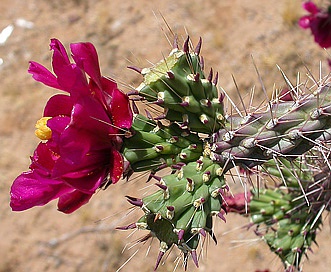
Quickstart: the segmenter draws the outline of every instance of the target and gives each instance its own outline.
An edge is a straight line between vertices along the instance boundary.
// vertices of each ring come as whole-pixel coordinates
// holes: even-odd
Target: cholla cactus
[[[212,229],[213,225],[212,216],[217,216],[224,220],[223,212],[221,211],[223,203],[222,196],[228,189],[224,181],[221,167],[213,162],[209,159],[203,157],[195,162],[191,162],[179,168],[175,173],[165,176],[162,178],[153,176],[159,181],[156,184],[160,189],[153,194],[141,199],[128,197],[128,201],[132,204],[141,207],[145,214],[138,222],[119,229],[125,229],[136,228],[150,230],[160,241],[160,253],[155,268],[157,268],[164,253],[175,243],[186,256],[190,253],[194,262],[198,267],[198,260],[196,252],[201,236],[205,237],[208,232],[213,239],[215,239]],[[185,267],[187,258],[185,257]]]
[[[306,161],[301,161],[297,160],[291,163],[285,160],[277,167],[274,161],[266,163],[266,169],[271,170],[274,175],[287,183],[285,187],[283,182],[279,183],[275,189],[266,189],[253,192],[249,207],[252,224],[256,225],[256,234],[262,237],[272,251],[276,253],[284,264],[286,271],[292,271],[299,270],[302,257],[307,254],[307,250],[311,249],[312,242],[316,242],[316,233],[321,228],[323,211],[330,211],[331,193],[331,184],[330,169],[324,161],[322,169],[316,167],[316,157],[315,160],[315,169]],[[318,173],[314,173],[318,168]],[[273,171],[278,168],[277,172]]]
[[[244,113],[238,111],[237,115],[226,115],[223,110],[223,94],[217,94],[217,80],[212,80],[212,72],[206,81],[203,71],[202,57],[200,55],[201,39],[195,51],[189,51],[189,40],[187,39],[182,50],[175,48],[169,56],[151,68],[137,69],[144,77],[144,81],[132,94],[138,95],[134,100],[151,102],[162,107],[165,113],[161,116],[147,118],[137,115],[132,128],[133,137],[124,140],[124,155],[134,171],[152,170],[150,177],[157,180],[158,191],[143,198],[127,197],[130,203],[141,208],[144,214],[137,222],[119,229],[128,229],[137,228],[151,231],[147,237],[156,236],[160,241],[160,251],[155,268],[157,268],[163,255],[172,245],[176,245],[184,254],[184,262],[186,268],[187,256],[191,256],[197,267],[198,261],[196,250],[202,237],[208,233],[216,240],[212,230],[214,214],[225,221],[224,215],[227,210],[228,188],[224,176],[230,169],[238,166],[249,172],[259,165],[269,170],[270,175],[277,173],[281,161],[293,160],[316,146],[320,148],[331,138],[330,130],[331,122],[331,86],[325,83],[315,87],[311,90],[290,86],[288,91],[282,92],[262,109],[246,109]],[[310,206],[305,206],[306,198],[301,196],[311,190],[302,191],[297,180],[303,180],[304,175],[313,176],[303,172],[289,175],[285,182],[292,186],[288,188],[290,193],[285,194],[281,189],[253,191],[250,209],[253,224],[267,224],[269,232],[262,234],[265,240],[273,251],[282,259],[286,268],[299,267],[300,259],[315,239],[316,231],[321,223],[320,217],[314,221]],[[169,166],[173,172],[163,177],[155,175],[157,171]],[[162,118],[170,121],[170,125],[161,123]],[[323,197],[325,203],[329,196],[327,192]],[[245,199],[249,201],[247,192]],[[278,228],[273,227],[277,222]]]
[[[132,137],[125,139],[125,146],[123,153],[126,158],[130,163],[130,167],[132,171],[141,171],[152,170],[155,172],[168,166],[178,165],[178,167],[188,162],[196,160],[200,157],[203,150],[203,141],[195,134],[186,129],[182,129],[178,124],[174,123],[167,125],[162,124],[160,121],[155,121],[140,114],[136,114],[131,129]]]
[[[31,63],[30,71],[35,79],[55,88],[68,92],[71,96],[57,95],[51,98],[45,109],[44,117],[37,124],[36,134],[44,141],[40,143],[33,157],[30,169],[15,180],[11,192],[11,205],[14,210],[24,210],[59,198],[59,210],[70,213],[87,203],[96,190],[117,182],[122,174],[128,178],[133,172],[150,171],[149,180],[156,180],[157,191],[142,198],[127,196],[129,202],[143,211],[142,217],[136,222],[118,229],[126,230],[136,228],[150,231],[143,241],[154,235],[160,242],[160,250],[155,266],[156,270],[165,252],[176,245],[183,253],[185,269],[189,256],[198,267],[198,250],[201,241],[208,233],[216,243],[216,238],[213,232],[214,218],[218,217],[225,222],[225,213],[232,211],[240,213],[248,212],[251,217],[251,224],[257,226],[256,231],[279,257],[284,264],[286,271],[300,270],[300,261],[316,238],[316,233],[322,223],[321,213],[325,210],[330,211],[331,184],[328,143],[331,139],[331,86],[328,82],[316,83],[311,89],[304,86],[293,87],[285,77],[289,89],[280,93],[263,108],[248,108],[236,115],[224,113],[223,96],[217,89],[218,73],[214,77],[212,68],[205,77],[203,59],[200,55],[201,40],[192,52],[188,37],[181,51],[176,43],[170,55],[151,68],[135,69],[144,76],[143,83],[130,94],[134,115],[130,109],[128,96],[119,90],[114,80],[101,76],[95,49],[90,43],[73,44],[71,48],[75,63],[71,63],[63,45],[57,40],[52,40],[54,75],[38,63]],[[235,166],[246,172],[265,173],[280,180],[273,189],[267,188],[246,192],[238,198],[247,203],[237,205],[230,201],[225,175]],[[134,101],[142,101],[161,108],[162,115],[154,117],[146,110],[146,116],[140,115]],[[322,155],[322,164],[317,170],[311,166],[311,156],[306,152],[310,152],[316,160],[316,152]],[[172,170],[166,176],[158,173],[165,168]]]
[[[144,77],[144,81],[136,90],[136,94],[147,100],[148,102],[152,102],[164,108],[164,113],[156,119],[164,118],[170,121],[176,121],[183,127],[189,128],[191,132],[206,133],[210,133],[221,128],[224,120],[223,103],[223,95],[219,95],[216,85],[218,80],[218,72],[213,79],[213,70],[211,69],[207,78],[206,78],[203,70],[204,66],[203,60],[200,56],[201,42],[201,38],[193,53],[189,49],[190,40],[187,38],[181,51],[178,46],[176,41],[175,46],[168,57],[161,61],[152,68],[146,68],[139,70]]]

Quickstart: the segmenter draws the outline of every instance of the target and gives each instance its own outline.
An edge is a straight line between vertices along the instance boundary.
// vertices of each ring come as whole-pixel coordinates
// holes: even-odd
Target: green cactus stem
[[[131,129],[131,136],[124,139],[123,147],[124,145],[123,154],[130,163],[131,169],[136,172],[151,170],[155,173],[155,172],[168,166],[179,167],[182,165],[191,161],[195,161],[200,157],[203,150],[203,143],[196,133],[191,133],[186,129],[180,128],[176,123],[172,123],[169,125],[165,125],[160,122],[148,118],[140,114],[136,114]]]
[[[315,174],[316,169],[312,169],[307,162],[312,160],[308,158],[304,162],[297,160],[290,162],[282,159],[282,164],[278,165],[273,161],[268,162],[264,171],[268,171],[269,176],[272,172],[277,177],[286,182],[287,187],[281,186],[279,188],[262,190],[258,192],[253,191],[249,207],[252,224],[257,226],[256,232],[268,245],[272,251],[276,253],[283,263],[286,271],[291,271],[300,270],[300,264],[303,256],[307,255],[307,251],[311,249],[312,242],[316,242],[316,235],[322,224],[322,212],[326,210],[330,212],[331,202],[331,174],[329,169],[324,160],[324,167]],[[317,162],[315,157],[315,168]]]
[[[214,161],[224,168],[224,172],[237,165],[247,169],[264,163],[273,158],[284,158],[293,159],[309,150],[313,147],[331,139],[331,85],[327,85],[319,86],[314,92],[298,96],[290,101],[279,98],[269,103],[267,109],[262,112],[252,112],[243,117],[239,116],[229,116],[225,121],[224,127],[212,135],[210,141],[205,149],[205,153]]]
[[[201,157],[199,160],[184,165],[174,173],[157,179],[158,183],[156,184],[159,189],[154,193],[145,197],[140,200],[132,197],[128,197],[128,201],[132,204],[141,208],[145,214],[138,222],[119,229],[142,228],[150,231],[152,236],[157,237],[160,241],[160,253],[156,265],[157,268],[165,251],[166,251],[174,244],[183,252],[184,256],[190,255],[197,267],[198,261],[196,251],[202,236],[205,237],[207,233],[216,241],[215,237],[212,230],[213,226],[213,216],[217,216],[224,220],[223,196],[227,190],[224,178],[220,171],[221,167],[213,163],[210,159]]]
[[[144,80],[134,93],[138,95],[147,102],[156,104],[164,109],[164,113],[161,117],[173,122],[179,123],[182,127],[186,127],[191,131],[209,134],[218,129],[222,128],[224,112],[223,110],[222,95],[219,96],[217,88],[218,74],[213,78],[213,70],[211,69],[206,79],[203,69],[203,62],[200,56],[201,42],[201,38],[194,52],[189,50],[189,44],[190,40],[188,37],[181,51],[177,46],[171,51],[170,55],[152,67],[137,70],[143,75]]]

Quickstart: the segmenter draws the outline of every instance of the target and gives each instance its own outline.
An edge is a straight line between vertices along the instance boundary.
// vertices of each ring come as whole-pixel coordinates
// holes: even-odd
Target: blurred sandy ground
[[[303,62],[318,76],[319,61],[325,62],[327,54],[315,45],[308,33],[301,30],[294,23],[302,13],[300,6],[301,2],[291,0],[273,1],[205,0],[178,1],[66,0],[53,1],[39,0],[1,0],[0,5],[0,31],[9,25],[14,27],[12,34],[0,48],[0,56],[3,62],[0,66],[0,251],[0,272],[21,271],[115,271],[140,247],[137,254],[121,271],[152,271],[159,246],[156,240],[149,255],[145,257],[148,245],[137,246],[124,253],[120,252],[128,242],[134,241],[133,237],[127,238],[128,233],[113,230],[117,226],[132,222],[140,213],[129,214],[129,206],[124,199],[124,195],[140,196],[153,188],[142,189],[145,185],[143,179],[137,179],[129,183],[122,182],[95,195],[91,202],[73,215],[64,215],[56,211],[56,202],[19,213],[12,213],[9,207],[9,188],[14,178],[29,166],[29,158],[38,142],[34,135],[34,122],[41,117],[44,103],[55,92],[33,81],[27,70],[29,60],[35,60],[50,68],[49,39],[55,37],[61,40],[68,49],[69,42],[88,41],[94,43],[99,53],[103,74],[114,77],[124,91],[138,85],[141,79],[139,75],[125,68],[128,64],[144,67],[156,62],[170,51],[171,47],[166,37],[173,38],[162,19],[163,15],[171,28],[182,40],[189,33],[195,44],[201,35],[204,41],[203,50],[207,70],[211,66],[220,73],[219,85],[235,97],[235,88],[231,78],[233,74],[242,93],[246,93],[256,84],[258,93],[261,88],[251,60],[253,56],[268,92],[272,91],[274,84],[279,88],[284,85],[276,66],[278,63],[295,82],[297,72],[306,73]],[[262,243],[256,241],[254,235],[241,228],[247,222],[241,218],[228,216],[228,223],[218,222],[215,227],[219,242],[216,247],[210,240],[207,253],[202,258],[200,271],[252,271],[268,268],[272,271],[281,271],[281,265]],[[328,250],[330,243],[330,230],[327,223],[319,238],[320,248],[310,255],[311,260],[305,264],[305,271],[324,271],[331,266],[331,259]],[[159,271],[173,271],[173,261],[178,254],[175,249]],[[74,231],[87,232],[71,236]],[[196,271],[190,263],[188,271]],[[324,72],[329,72],[324,64]],[[145,234],[141,232],[136,238]]]

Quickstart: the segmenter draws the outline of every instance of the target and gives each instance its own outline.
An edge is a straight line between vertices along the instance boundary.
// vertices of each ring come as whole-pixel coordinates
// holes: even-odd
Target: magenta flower
[[[305,29],[310,28],[312,33],[314,37],[315,42],[319,44],[322,48],[327,48],[331,47],[331,16],[330,7],[326,10],[319,9],[313,2],[309,1],[303,3],[303,8],[311,14],[307,15],[300,18],[299,22],[299,26]]]
[[[58,209],[65,213],[70,213],[87,203],[93,194],[108,181],[115,184],[120,178],[123,172],[123,157],[119,151],[122,143],[121,137],[132,125],[132,115],[127,96],[117,88],[117,84],[111,79],[101,76],[97,53],[92,43],[76,43],[70,45],[73,59],[75,63],[71,63],[64,47],[58,40],[52,38],[50,47],[53,51],[52,67],[55,75],[43,66],[35,62],[30,62],[29,73],[31,73],[34,79],[49,86],[66,92],[70,94],[57,94],[50,98],[45,107],[43,117],[37,123],[36,135],[43,140],[37,147],[31,159],[30,169],[16,178],[11,188],[11,206],[14,211],[22,211],[35,206],[44,205],[54,199],[59,198]]]

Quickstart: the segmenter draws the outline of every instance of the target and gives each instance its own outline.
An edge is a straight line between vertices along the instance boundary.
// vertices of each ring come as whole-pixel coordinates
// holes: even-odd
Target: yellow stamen
[[[50,117],[42,117],[42,118],[38,120],[35,126],[36,130],[35,131],[35,135],[42,140],[47,140],[51,138],[52,134],[52,133],[51,129],[47,126],[47,121],[52,118]]]

